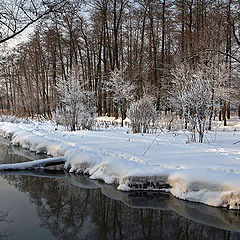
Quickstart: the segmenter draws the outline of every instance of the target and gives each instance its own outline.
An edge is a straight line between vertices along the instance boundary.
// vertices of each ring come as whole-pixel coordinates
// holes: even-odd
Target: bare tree
[[[63,7],[67,0],[56,0],[52,1],[48,0],[47,1],[41,0],[26,1],[22,0],[2,0],[0,4],[0,43],[5,42],[13,38],[21,33],[31,25],[38,21],[52,12],[58,11]]]

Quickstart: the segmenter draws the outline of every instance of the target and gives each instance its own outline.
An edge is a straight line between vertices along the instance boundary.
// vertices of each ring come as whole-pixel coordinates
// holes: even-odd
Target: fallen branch
[[[240,141],[236,141],[238,142],[234,142],[233,145],[240,143]]]
[[[13,170],[22,170],[35,169],[50,166],[56,165],[63,164],[67,161],[66,160],[65,158],[61,156],[62,157],[49,158],[37,160],[27,162],[10,164],[1,164],[0,167],[0,171]]]

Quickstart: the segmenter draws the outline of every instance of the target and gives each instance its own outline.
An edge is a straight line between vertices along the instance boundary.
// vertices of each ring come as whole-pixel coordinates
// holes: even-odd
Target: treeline
[[[154,97],[157,110],[175,110],[169,100],[178,85],[172,73],[182,64],[194,69],[200,64],[204,65],[214,61],[218,64],[224,64],[228,70],[229,74],[222,87],[232,88],[232,97],[219,96],[219,119],[230,117],[230,109],[239,110],[240,117],[239,97],[239,49],[240,45],[239,30],[239,1],[229,0],[210,1],[206,0],[99,0],[92,0],[90,1],[69,1],[62,7],[60,11],[54,12],[41,20],[36,27],[30,38],[16,47],[10,54],[1,57],[1,91],[0,102],[2,111],[17,115],[26,115],[30,116],[41,115],[51,117],[53,112],[61,103],[57,86],[59,82],[68,81],[73,70],[77,69],[79,78],[75,81],[80,81],[85,90],[92,91],[98,115],[118,116],[121,106],[114,101],[113,92],[105,90],[113,71],[120,70],[124,72],[124,80],[135,85],[134,97],[130,101],[135,101],[147,95]]]

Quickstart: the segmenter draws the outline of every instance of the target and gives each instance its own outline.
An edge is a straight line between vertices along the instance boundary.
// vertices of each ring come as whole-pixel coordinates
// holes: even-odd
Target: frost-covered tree
[[[134,95],[133,90],[134,92],[135,86],[126,79],[125,75],[124,70],[116,70],[111,73],[110,79],[106,82],[105,87],[106,91],[110,93],[112,97],[113,100],[117,106],[119,108],[122,119],[121,125],[123,128],[123,121],[126,117],[127,105],[128,101],[133,99]]]
[[[94,95],[91,91],[85,90],[83,84],[80,83],[79,79],[79,75],[75,69],[68,77],[67,80],[61,80],[57,86],[57,90],[60,96],[60,100],[62,106],[57,109],[56,112],[57,117],[55,117],[59,123],[63,124],[69,128],[73,131],[80,129],[91,129],[94,123],[94,119],[96,115],[96,109],[94,99]]]
[[[220,97],[227,97],[228,88],[226,86],[226,81],[228,77],[228,72],[224,65],[219,64],[213,65],[199,65],[194,69],[190,68],[190,65],[183,64],[179,66],[172,72],[175,84],[175,88],[172,94],[172,98],[173,104],[181,110],[185,120],[185,127],[190,123],[190,128],[193,133],[193,139],[195,142],[195,132],[197,132],[199,136],[199,142],[203,142],[204,133],[208,129],[211,124],[213,118],[214,110],[216,110],[220,100]]]
[[[129,118],[130,118],[132,127],[133,133],[138,133],[140,132],[145,133],[151,128],[149,127],[154,127],[155,124],[158,117],[158,113],[156,109],[156,104],[154,103],[154,99],[151,97],[145,96],[143,97],[137,101],[132,103],[127,113]]]
[[[202,65],[201,64],[199,68],[204,72],[205,78],[210,80],[209,81],[211,86],[211,97],[210,114],[208,124],[208,130],[211,130],[212,126],[212,121],[214,116],[217,112],[222,113],[226,116],[226,102],[230,102],[230,99],[233,103],[234,98],[233,96],[235,92],[231,85],[229,70],[225,63],[218,63],[216,58],[213,59],[213,60],[209,62],[207,66]],[[227,125],[226,121],[226,117],[227,116],[223,117],[225,127]],[[225,110],[224,107],[221,105],[225,105]]]

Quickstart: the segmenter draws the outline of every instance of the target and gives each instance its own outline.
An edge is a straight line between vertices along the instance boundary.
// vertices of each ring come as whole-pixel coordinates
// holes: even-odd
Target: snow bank
[[[29,131],[27,130],[23,130],[12,123],[1,123],[0,126],[0,133],[5,137],[11,138],[11,143],[16,146],[19,146],[23,148],[37,153],[38,154],[43,154],[43,153],[54,156],[62,156],[66,153],[67,148],[64,144],[59,144],[55,141],[50,140],[38,135],[34,133],[36,130]]]
[[[67,161],[65,165],[65,168],[69,170],[70,173],[80,173],[89,174],[90,169],[96,165],[100,157],[95,154],[90,152],[85,152],[81,150],[77,149],[72,151],[68,150],[65,155]]]
[[[143,166],[137,162],[131,161],[124,159],[120,159],[115,156],[100,156],[94,153],[84,151],[77,150],[72,152],[67,152],[65,156],[66,156],[67,161],[65,165],[67,169],[71,169],[68,171],[71,172],[89,174],[91,179],[100,180],[108,184],[115,184],[118,186],[117,189],[122,191],[139,190],[158,190],[164,186],[162,185],[166,185],[167,177],[170,171],[164,170],[160,171],[153,168],[149,166]]]
[[[183,170],[175,172],[169,175],[168,181],[171,186],[170,192],[176,197],[186,200],[203,203],[211,206],[220,207],[227,207],[231,209],[240,209],[240,174],[234,174],[225,172],[217,171],[193,169],[191,170]]]
[[[72,173],[82,173],[89,174],[91,179],[97,179],[109,184],[115,184],[118,190],[124,191],[139,190],[164,190],[181,199],[198,202],[217,207],[228,207],[232,209],[240,209],[240,159],[240,155],[239,146],[233,145],[233,143],[240,139],[238,132],[223,132],[219,133],[219,139],[217,143],[207,144],[186,144],[185,134],[180,132],[177,134],[163,133],[156,138],[156,135],[129,134],[127,128],[119,129],[103,129],[100,131],[88,131],[66,132],[64,130],[49,123],[40,123],[34,122],[26,124],[22,123],[15,124],[8,122],[0,123],[0,132],[3,136],[12,138],[12,144],[28,149],[37,153],[45,153],[57,157],[63,156],[66,161],[65,168]],[[29,165],[19,165],[20,169],[29,168]],[[143,154],[151,143],[151,148],[143,157]]]

